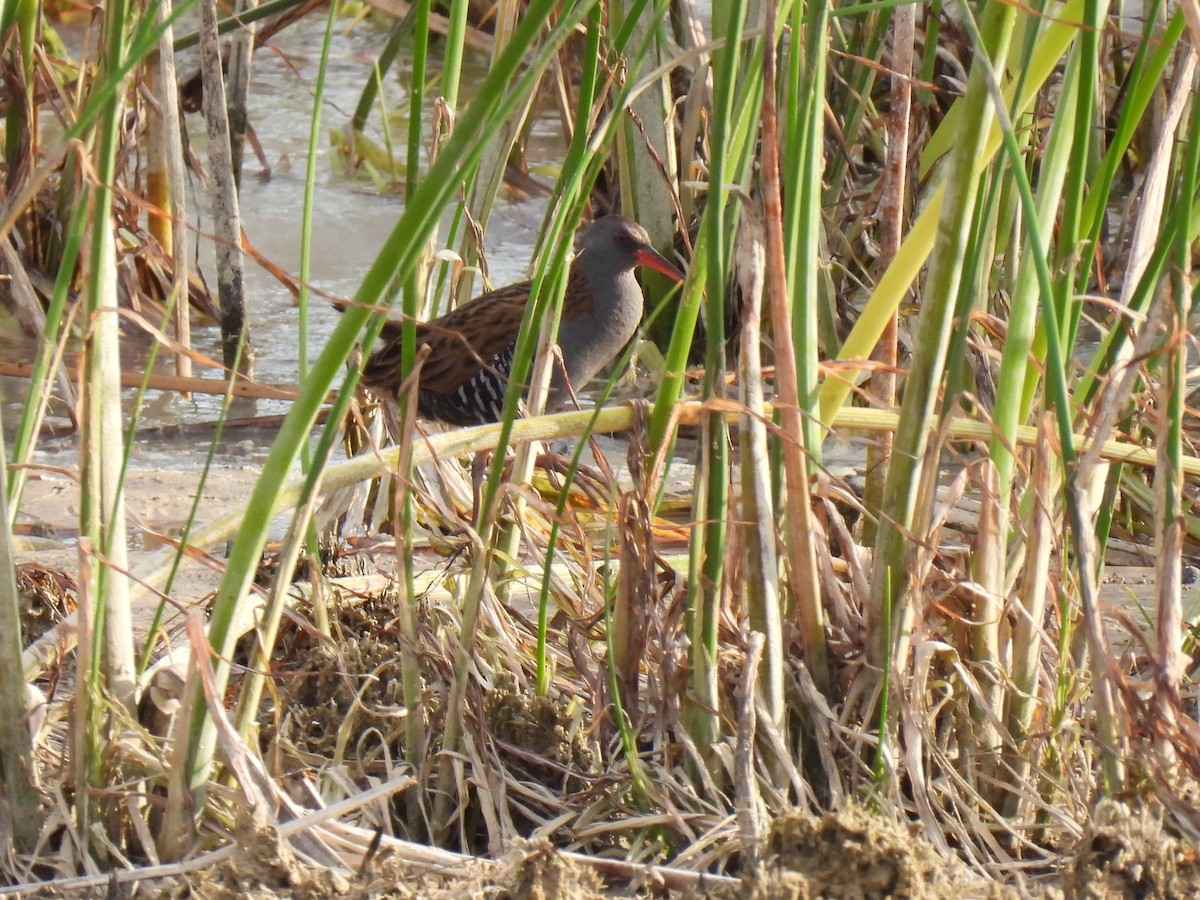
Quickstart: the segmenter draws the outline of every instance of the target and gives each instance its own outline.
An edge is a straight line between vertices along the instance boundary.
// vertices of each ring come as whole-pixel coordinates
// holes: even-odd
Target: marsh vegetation
[[[731,896],[963,896],[1060,890],[1071,896],[1183,896],[1195,891],[1200,727],[1193,684],[1197,541],[1192,252],[1200,225],[1200,116],[1195,115],[1196,22],[1188,5],[862,3],[504,2],[497,4],[238,2],[237,17],[207,1],[53,7],[9,0],[0,15],[5,89],[0,287],[22,399],[4,425],[0,547],[0,748],[7,893],[163,890],[182,896],[697,893]],[[513,203],[543,211],[529,270],[533,288],[500,424],[443,431],[418,421],[411,391],[383,409],[357,380],[386,318],[403,322],[402,365],[420,378],[414,324],[480,292],[488,276],[483,236],[502,229]],[[636,219],[688,275],[682,287],[648,274],[643,331],[579,410],[542,415],[572,238],[583,221],[614,209]],[[216,457],[258,401],[278,404],[252,488],[216,514],[199,514],[207,462],[170,533],[157,533],[125,503],[138,433],[162,397],[216,389],[202,428]],[[271,205],[283,156],[257,150],[253,67],[268,51],[287,61],[308,141],[285,154],[301,201],[271,228],[296,230],[299,257],[282,266],[241,218],[238,201]],[[396,213],[351,289],[323,288],[313,213],[331,178]],[[79,480],[74,566],[19,566],[30,483],[48,462]],[[295,348],[265,338],[245,269],[267,271],[294,301]],[[354,83],[332,49],[348,30],[369,50],[369,71]],[[176,574],[200,561],[220,572],[215,592],[194,604]],[[527,164],[549,121],[560,144]],[[304,52],[279,49],[302,28]],[[361,246],[353,219],[333,225]]]

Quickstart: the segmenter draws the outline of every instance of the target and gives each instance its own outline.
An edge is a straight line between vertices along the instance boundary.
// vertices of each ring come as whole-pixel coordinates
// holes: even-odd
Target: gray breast
[[[596,293],[593,309],[564,320],[560,325],[558,340],[573,388],[579,392],[606,365],[616,357],[635,333],[642,318],[644,299],[633,272],[627,271],[614,278],[609,278],[603,290]],[[561,379],[557,377],[554,384],[556,395],[561,388]]]

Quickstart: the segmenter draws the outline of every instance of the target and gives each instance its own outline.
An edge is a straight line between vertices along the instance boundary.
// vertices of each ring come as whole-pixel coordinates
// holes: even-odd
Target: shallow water
[[[304,181],[314,86],[323,38],[324,16],[309,16],[255,54],[249,117],[271,170],[268,176],[247,144],[240,199],[243,227],[253,248],[293,276],[299,272]],[[352,295],[403,211],[402,191],[381,192],[367,174],[350,172],[329,136],[342,130],[348,121],[388,30],[375,22],[341,23],[331,45],[317,162],[310,281],[315,288],[343,298]],[[246,259],[246,281],[251,338],[256,351],[255,378],[268,383],[295,384],[299,370],[299,312],[289,291],[250,258]],[[544,201],[510,203],[501,198],[485,235],[485,250],[493,283],[504,284],[524,277],[545,209]],[[219,416],[221,397],[196,394],[191,399],[150,391],[138,420],[143,427],[156,428],[211,422]],[[202,458],[211,438],[205,432],[185,437],[149,433],[139,440],[134,464],[152,466]],[[555,164],[565,147],[553,109],[539,110],[528,151],[530,164]],[[274,432],[260,429],[235,432],[221,443],[221,455],[240,461],[265,456]],[[313,296],[310,309],[308,359],[315,359],[338,316],[320,297]],[[24,404],[27,381],[0,378],[0,397],[10,429]],[[202,185],[192,178],[189,190],[189,217],[202,236],[213,230]],[[407,72],[401,69],[385,78],[386,107],[393,112],[407,105]],[[194,349],[214,359],[220,359],[220,340],[217,326],[193,324]],[[135,335],[124,338],[123,367],[137,371],[146,364],[150,341]],[[486,71],[487,56],[469,50],[463,101]],[[202,117],[187,117],[192,151],[206,162],[207,142]],[[211,241],[197,237],[200,266],[209,287],[216,291]],[[259,401],[252,410],[241,406],[234,415],[278,415],[288,412],[287,402]],[[45,440],[44,449],[53,457],[73,450],[74,437]],[[368,138],[383,145],[378,108],[367,127]],[[179,59],[181,78],[193,71],[192,57]],[[217,371],[197,365],[195,376],[220,378]],[[133,390],[126,390],[127,410],[132,413]],[[173,370],[161,361],[156,368],[167,375]]]

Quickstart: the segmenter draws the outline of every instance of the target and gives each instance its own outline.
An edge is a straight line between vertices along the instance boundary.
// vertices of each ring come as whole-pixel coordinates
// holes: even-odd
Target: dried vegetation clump
[[[277,700],[265,700],[262,736],[264,750],[274,743],[287,749],[287,753],[297,758],[331,760],[339,756],[340,741],[348,740],[358,763],[368,772],[382,756],[403,757],[403,705],[400,696],[401,672],[396,647],[398,639],[394,593],[382,592],[362,599],[336,593],[329,609],[336,639],[324,639],[315,629],[294,625],[276,643],[272,667],[278,678]],[[436,718],[437,703],[431,702],[423,712],[428,718]]]
[[[1097,804],[1085,826],[1086,830],[1064,879],[1063,887],[1069,897],[1091,900],[1114,898],[1145,898],[1152,900],[1200,896],[1200,867],[1195,848],[1164,830],[1162,818],[1144,806],[1134,808],[1122,802],[1105,800]]]
[[[59,569],[54,569],[34,563],[26,563],[16,566],[17,586],[21,602],[22,618],[21,623],[23,635],[27,641],[32,642],[55,626],[75,610],[78,587],[73,576]]]
[[[564,783],[571,773],[592,773],[597,769],[597,754],[590,740],[587,725],[580,712],[573,712],[570,702],[560,698],[544,697],[521,689],[513,673],[502,673],[486,696],[485,709],[488,731],[498,743],[520,753],[516,761],[525,774],[547,784]]]
[[[277,642],[270,670],[276,675],[277,690],[263,700],[261,741],[264,752],[284,761],[283,770],[346,763],[355,777],[381,775],[393,761],[408,758],[404,707],[395,592],[387,590],[360,597],[336,591],[328,608],[334,640],[324,639],[298,615]],[[586,708],[562,695],[538,696],[530,687],[526,673],[519,677],[502,666],[522,667],[521,659],[501,659],[488,690],[478,692],[471,702],[479,714],[470,718],[481,740],[492,746],[514,779],[549,789],[552,794],[586,787],[586,778],[598,772],[598,757]],[[446,636],[434,617],[422,616],[421,625],[426,642],[422,652],[424,704],[413,714],[421,715],[434,752],[440,746],[447,670],[453,661],[442,655]],[[303,606],[296,612],[308,617],[313,611]]]
[[[532,900],[601,900],[611,896],[597,872],[556,852],[549,843],[544,840],[528,842],[515,848],[511,856],[517,861],[502,866],[506,871],[498,886],[502,896]]]
[[[856,806],[818,816],[798,811],[781,817],[772,822],[764,863],[745,879],[753,900],[825,898],[862,898],[866,900],[889,898],[934,898],[961,896],[966,883],[962,869],[941,857],[932,845],[918,837],[911,828]]]
[[[236,849],[232,857],[212,867],[185,878],[166,895],[175,900],[267,900],[271,898],[288,898],[292,900],[317,900],[337,896],[346,896],[351,884],[344,875],[331,869],[304,865],[275,830],[255,821],[251,813],[244,811],[238,816],[235,829]]]
[[[612,895],[597,871],[557,852],[545,839],[516,842],[498,861],[474,863],[464,860],[462,865],[451,868],[415,865],[382,850],[352,875],[305,864],[274,829],[252,822],[250,815],[242,815],[236,826],[237,852],[220,863],[161,885],[161,895],[176,900],[322,900],[333,896],[349,900],[454,900],[483,896],[529,900],[601,900]]]

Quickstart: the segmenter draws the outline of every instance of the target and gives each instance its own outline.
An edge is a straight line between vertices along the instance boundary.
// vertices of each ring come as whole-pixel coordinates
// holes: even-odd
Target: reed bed
[[[326,29],[312,110],[301,239],[309,244],[331,35],[373,10],[280,1],[239,9],[240,24],[204,1],[99,7],[73,54],[57,40],[52,12],[27,2],[4,4],[4,302],[36,346],[22,418],[6,442],[0,561],[0,766],[5,802],[4,892],[168,889],[180,896],[479,893],[824,895],[854,882],[864,896],[1034,894],[1184,896],[1197,888],[1199,733],[1192,676],[1196,540],[1191,255],[1200,225],[1200,141],[1192,7],[1151,3],[1133,13],[1090,0],[1034,4],[714,3],[707,17],[687,2],[501,2],[480,22],[467,2],[417,2],[385,27],[377,67],[343,133],[347,152],[382,185],[403,187],[403,211],[352,298],[314,295],[307,251],[293,280],[302,324],[312,304],[336,300],[343,315],[311,366],[303,323],[296,389],[251,497],[213,522],[190,521],[176,546],[130,562],[123,491],[135,428],[117,359],[128,329],[144,330],[174,361],[177,383],[148,368],[142,387],[193,386],[189,332],[220,322],[227,371],[252,369],[239,267],[263,261],[241,242],[236,206],[250,50],[298,22]],[[551,99],[567,141],[530,271],[534,285],[501,423],[441,433],[417,424],[411,390],[384,409],[357,386],[359,367],[387,316],[415,323],[477,292],[479,241],[520,156],[534,106]],[[649,276],[644,330],[588,410],[542,415],[572,233],[589,215],[615,208],[640,221],[689,273],[680,291]],[[79,430],[80,525],[77,612],[37,641],[23,636],[12,534],[49,397],[65,398]],[[216,298],[189,273],[178,109],[203,113],[216,224]],[[224,545],[221,586],[203,610],[171,603],[178,564]],[[1104,584],[1133,564],[1151,572],[1150,601],[1130,612]],[[163,604],[145,643],[135,643],[130,610],[156,596]],[[203,86],[161,59],[199,41]],[[625,402],[629,361],[654,384],[646,399]],[[415,384],[423,352],[407,327],[402,356]],[[465,91],[463,61],[486,53],[486,74]],[[854,472],[828,462],[831,447],[856,447]],[[46,676],[59,666],[66,685],[46,704]]]

